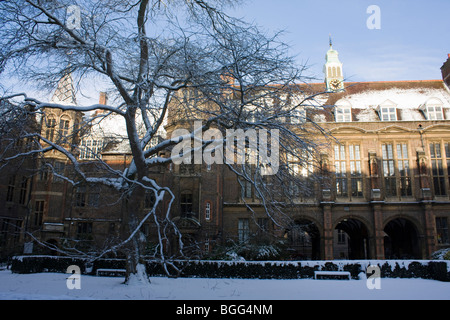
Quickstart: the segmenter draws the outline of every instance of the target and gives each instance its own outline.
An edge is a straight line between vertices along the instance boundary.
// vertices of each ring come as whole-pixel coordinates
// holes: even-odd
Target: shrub
[[[65,273],[68,267],[72,265],[76,265],[80,267],[81,274],[85,272],[85,268],[86,260],[81,258],[64,257],[42,256],[20,256],[16,257],[13,257],[11,267],[11,272],[16,273],[26,274],[31,273],[50,272]]]
[[[178,274],[171,266],[167,267],[173,275],[184,277],[215,278],[271,279],[299,279],[314,278],[314,272],[319,270],[334,271],[340,270],[339,266],[332,262],[308,262],[303,265],[299,262],[266,261],[262,262],[228,261],[196,261],[179,260],[171,262],[182,272]],[[89,262],[82,258],[42,256],[20,256],[12,259],[11,272],[20,273],[58,272],[65,273],[70,265],[78,265],[84,275],[88,271],[85,266]],[[401,266],[397,261],[393,269],[389,262],[385,262],[381,267],[381,277],[386,278],[416,278],[433,279],[443,281],[450,281],[450,275],[447,271],[447,262],[433,261],[426,263],[415,261]],[[92,267],[92,272],[94,275],[97,269],[125,269],[125,259],[100,259],[93,262]],[[167,276],[160,261],[150,260],[146,264],[146,270],[150,276]],[[342,270],[350,272],[353,279],[358,279],[359,274],[362,270],[360,263],[349,263],[343,266]]]
[[[431,261],[433,262],[429,262],[428,267],[431,280],[432,279],[442,281],[450,281],[450,279],[449,275],[447,271],[447,263],[443,262],[435,262]]]

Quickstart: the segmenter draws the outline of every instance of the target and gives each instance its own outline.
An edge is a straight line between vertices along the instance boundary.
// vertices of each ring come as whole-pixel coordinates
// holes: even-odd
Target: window
[[[46,131],[46,139],[53,142],[55,137],[56,120],[53,116],[49,116],[46,123],[47,128]]]
[[[60,136],[61,138],[66,137],[68,136],[69,130],[69,125],[70,121],[66,118],[61,118],[60,121],[60,132],[59,130]]]
[[[397,121],[397,109],[396,105],[392,101],[388,100],[384,102],[378,107],[379,114],[381,121]]]
[[[445,151],[447,162],[446,160],[447,166],[447,175],[449,179],[449,184],[450,182],[450,145],[449,143],[445,143]]]
[[[420,108],[424,113],[425,116],[427,120],[442,120],[444,119],[443,110],[443,104],[441,100],[435,97],[431,98],[426,102],[422,105],[421,104]]]
[[[91,160],[99,158],[103,149],[103,141],[99,139],[84,139],[81,141],[81,145],[79,148],[79,159],[86,160]]]
[[[35,202],[34,222],[35,227],[36,226],[40,226],[42,225],[44,209],[45,201],[40,201],[40,200]]]
[[[335,165],[336,187],[336,196],[348,196],[347,180],[346,173],[347,172],[346,165],[346,154],[344,145],[335,145],[334,151]]]
[[[301,124],[306,122],[306,110],[303,108],[299,110],[296,109],[291,112],[291,116],[290,118],[291,124]]]
[[[19,203],[23,205],[24,204],[26,203],[27,196],[27,192],[28,180],[26,177],[22,177],[22,180],[20,186]]]
[[[351,107],[347,106],[337,106],[335,110],[335,114],[336,122],[351,122],[352,120]]]
[[[100,193],[96,191],[91,191],[88,196],[88,205],[91,207],[97,208],[99,205],[100,197]]]
[[[44,167],[42,167],[39,172],[39,181],[42,181],[46,182],[48,181],[48,177],[49,175],[48,176],[49,171],[48,168]]]
[[[443,120],[443,115],[442,106],[434,105],[429,105],[431,106],[427,106],[426,111],[427,116],[427,120]]]
[[[75,195],[75,206],[78,207],[85,207],[86,205],[86,187],[82,186],[78,187],[77,187]]]
[[[92,229],[93,231],[92,225],[93,227],[92,222],[78,222],[77,227],[77,236],[83,236],[87,235],[92,234]]]
[[[396,109],[395,107],[385,107],[381,108],[381,117],[382,121],[395,121],[397,120]]]
[[[4,218],[2,221],[2,227],[0,233],[0,245],[2,245],[6,244],[8,237],[8,233],[10,222],[10,220]]]
[[[8,202],[12,202],[14,198],[15,180],[15,175],[13,175],[9,177],[7,190],[6,201]]]
[[[193,213],[192,214],[193,203],[193,199],[192,194],[182,194],[181,197],[181,216],[184,217],[190,217]]]
[[[349,145],[350,170],[351,180],[351,193],[352,197],[362,197],[363,195],[362,179],[361,158],[360,145]]]
[[[448,224],[447,218],[445,217],[436,217],[436,222],[437,240],[438,244],[445,244],[449,243]]]
[[[400,177],[399,181],[400,195],[403,196],[411,196],[412,194],[411,182],[410,171],[408,156],[408,149],[407,144],[403,143],[401,144],[397,144],[397,150],[398,168]]]
[[[252,184],[251,182],[244,179],[245,180],[241,180],[242,182],[242,194],[244,198],[251,198],[252,196]]]
[[[206,202],[205,207],[205,219],[206,221],[210,221],[211,219],[211,204],[210,202]]]
[[[208,238],[206,239],[205,240],[204,247],[204,251],[205,253],[209,253],[210,251],[210,239]]]
[[[385,194],[387,197],[392,196],[396,196],[397,194],[396,186],[395,167],[394,163],[393,144],[383,144],[382,146],[383,168],[383,172],[385,188]]]
[[[54,173],[56,173],[58,175],[64,175],[65,167],[65,163],[57,161],[57,162],[54,163]],[[59,177],[54,175],[53,182],[63,182],[63,179]]]
[[[269,219],[267,218],[259,218],[258,217],[257,222],[259,229],[259,233],[266,232],[269,230]]]
[[[430,153],[432,173],[433,186],[435,195],[440,196],[446,195],[445,181],[442,156],[441,147],[440,143],[430,143]]]
[[[249,219],[244,218],[238,220],[238,241],[242,243],[248,241],[249,239],[250,234],[249,229]]]
[[[346,235],[345,231],[344,231],[341,229],[337,229],[337,240],[338,244],[345,244],[346,242]]]

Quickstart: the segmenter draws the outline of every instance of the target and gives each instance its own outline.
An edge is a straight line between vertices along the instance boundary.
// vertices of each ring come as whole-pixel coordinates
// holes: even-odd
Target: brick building
[[[266,216],[253,187],[238,183],[235,176],[223,165],[166,165],[152,169],[151,176],[163,185],[170,187],[177,199],[170,214],[184,236],[187,251],[196,255],[207,255],[230,241],[237,244],[249,242],[265,244],[282,239],[286,259],[352,259],[429,258],[434,251],[450,246],[448,226],[450,218],[450,92],[448,86],[448,60],[442,68],[444,80],[417,81],[345,82],[343,66],[336,51],[330,45],[324,68],[325,82],[308,85],[310,92],[326,92],[317,97],[323,106],[323,110],[305,108],[306,126],[312,121],[319,124],[334,139],[317,138],[323,140],[316,166],[296,168],[296,172],[308,182],[309,190],[293,190],[294,204],[287,210],[294,223],[288,227],[277,226]],[[73,188],[68,182],[42,167],[37,159],[1,177],[0,222],[0,244],[2,256],[26,252],[56,252],[36,245],[38,239],[58,246],[72,242],[80,249],[87,250],[120,241],[124,220],[121,201],[110,189],[91,186]],[[113,117],[106,118],[97,129],[81,131],[82,113],[67,112],[48,114],[38,122],[42,129],[42,135],[50,139],[57,133],[51,130],[73,130],[73,144],[79,147],[73,152],[86,166],[96,170],[95,158],[99,157],[113,168],[122,168],[131,161],[123,125]],[[60,103],[75,103],[71,79],[67,77],[61,81],[54,98]],[[46,155],[45,162],[57,171],[70,176],[71,167],[58,151]],[[169,120],[161,137],[171,132],[180,122]],[[153,225],[145,224],[142,231],[151,238]],[[149,209],[153,201],[149,195],[142,207]],[[323,174],[320,184],[311,177]],[[106,103],[105,95],[101,94],[99,103]],[[246,203],[252,205],[253,213],[248,210]],[[166,211],[168,203],[164,203],[161,210]]]

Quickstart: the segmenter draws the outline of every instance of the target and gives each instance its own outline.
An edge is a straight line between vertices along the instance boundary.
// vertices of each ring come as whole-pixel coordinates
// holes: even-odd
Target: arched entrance
[[[396,218],[387,224],[384,229],[385,235],[384,239],[385,259],[416,259],[420,258],[419,236],[415,225],[409,220],[402,218]]]
[[[370,257],[369,251],[368,230],[366,226],[359,220],[351,218],[347,218],[339,222],[334,230],[333,253],[335,259],[347,259],[351,260],[362,259],[369,259]]]
[[[300,260],[316,260],[320,259],[320,235],[319,230],[314,222],[306,219],[300,219],[295,221],[292,227],[286,232],[288,247],[288,251],[291,259]]]

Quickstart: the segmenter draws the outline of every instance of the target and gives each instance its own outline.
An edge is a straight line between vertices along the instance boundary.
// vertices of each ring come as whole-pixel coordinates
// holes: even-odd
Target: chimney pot
[[[106,92],[100,92],[99,100],[99,104],[106,105],[107,103],[107,97]]]

